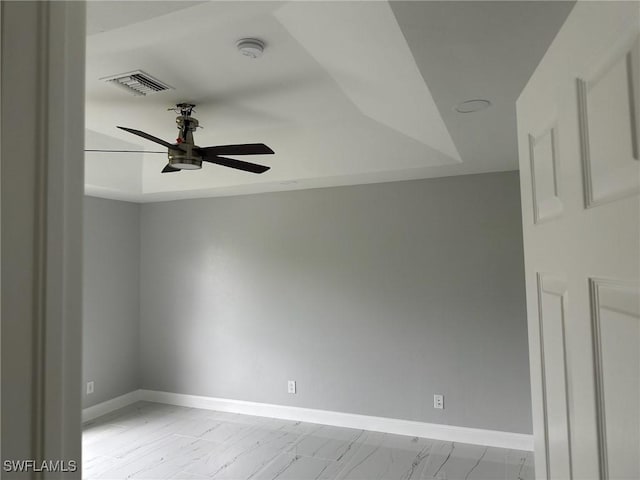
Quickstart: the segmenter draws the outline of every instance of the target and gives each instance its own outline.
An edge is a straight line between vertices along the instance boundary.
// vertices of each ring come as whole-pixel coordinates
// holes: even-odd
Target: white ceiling
[[[118,125],[140,129],[172,142],[176,136],[175,113],[166,110],[177,102],[197,103],[195,116],[204,128],[194,134],[200,146],[262,142],[274,149],[275,155],[242,158],[273,167],[260,176],[209,164],[201,170],[161,175],[167,157],[160,154],[86,153],[86,192],[92,195],[142,202],[389,181],[516,169],[515,100],[570,10],[572,2],[428,2],[424,1],[278,2],[93,1],[88,3],[86,149],[141,149],[157,151],[159,146],[114,128]],[[168,91],[136,98],[100,78],[140,69],[174,87]],[[267,45],[264,55],[254,61],[237,53],[235,42],[243,37],[261,38]],[[474,98],[488,98],[493,107],[474,114],[458,114],[452,109],[458,102]]]

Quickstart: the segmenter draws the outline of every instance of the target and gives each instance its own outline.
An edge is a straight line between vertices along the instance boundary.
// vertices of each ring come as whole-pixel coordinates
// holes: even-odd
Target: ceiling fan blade
[[[273,150],[264,144],[260,143],[256,143],[252,144],[226,145],[218,146],[204,147],[199,149],[205,157],[207,154],[220,155],[246,155],[269,154],[274,154]]]
[[[203,161],[206,161],[212,163],[217,164],[228,167],[258,174],[263,173],[270,169],[270,167],[228,158],[215,156],[209,156],[207,157],[203,157]]]
[[[175,148],[175,145],[169,143],[163,140],[142,131],[125,127],[118,126],[117,128],[121,129],[128,132],[146,139],[151,141],[162,145],[168,148]]]
[[[169,173],[176,172],[180,171],[180,169],[172,167],[170,164],[168,164],[162,169],[161,173]]]
[[[115,150],[93,149],[86,149],[83,151],[88,152],[93,152],[116,153],[144,153],[165,154],[166,156],[167,152],[165,151],[156,151],[134,150]]]

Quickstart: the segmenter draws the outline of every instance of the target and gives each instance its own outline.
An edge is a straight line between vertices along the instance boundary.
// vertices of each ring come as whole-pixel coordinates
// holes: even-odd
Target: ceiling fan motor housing
[[[170,166],[183,170],[194,170],[202,168],[202,160],[197,153],[193,152],[193,144],[184,143],[180,144],[180,148],[170,148],[168,152],[168,158]]]
[[[176,118],[176,123],[180,133],[178,140],[179,148],[170,148],[168,152],[169,163],[172,167],[184,170],[194,170],[202,168],[202,158],[193,150],[194,146],[193,132],[198,128],[199,124],[198,120],[190,115],[190,108],[188,113],[184,113]]]

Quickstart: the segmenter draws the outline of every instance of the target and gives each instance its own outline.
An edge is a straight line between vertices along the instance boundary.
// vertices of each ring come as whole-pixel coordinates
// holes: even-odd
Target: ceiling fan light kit
[[[186,151],[187,152],[177,149],[169,149],[168,156],[169,161],[169,165],[175,169],[182,170],[196,170],[202,168],[202,160],[197,158],[192,152]]]
[[[168,164],[163,168],[162,173],[178,172],[182,170],[196,170],[202,168],[203,161],[257,174],[266,172],[271,167],[224,157],[220,155],[255,155],[274,154],[273,150],[262,143],[200,147],[194,144],[193,132],[200,126],[198,120],[192,116],[195,105],[187,103],[181,103],[176,105],[175,111],[180,113],[176,119],[176,123],[180,133],[174,144],[165,141],[142,131],[120,126],[118,128],[161,145],[168,149]]]

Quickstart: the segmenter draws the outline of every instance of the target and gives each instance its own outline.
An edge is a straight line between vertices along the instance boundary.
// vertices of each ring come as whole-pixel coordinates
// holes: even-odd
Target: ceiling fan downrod
[[[195,104],[181,103],[176,105],[175,111],[181,114],[176,118],[176,122],[181,135],[176,139],[178,144],[194,145],[193,132],[198,128],[199,124],[198,120],[191,116],[194,110]]]
[[[187,170],[200,169],[202,165],[202,158],[195,147],[193,132],[198,128],[199,124],[198,120],[191,116],[194,110],[195,105],[187,103],[179,103],[173,110],[179,113],[175,120],[180,133],[176,141],[176,147],[170,148],[168,152],[169,166],[174,169]]]

